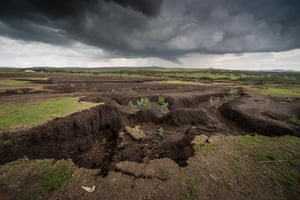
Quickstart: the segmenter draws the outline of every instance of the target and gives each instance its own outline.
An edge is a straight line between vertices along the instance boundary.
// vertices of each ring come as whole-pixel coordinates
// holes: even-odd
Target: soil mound
[[[298,128],[288,123],[288,119],[294,116],[299,116],[300,103],[298,102],[291,103],[274,101],[270,99],[257,99],[245,97],[240,98],[229,102],[222,105],[219,110],[225,117],[235,122],[239,126],[245,130],[258,133],[264,135],[274,136],[281,135],[295,135],[300,136],[300,132]]]
[[[160,158],[170,158],[182,166],[186,166],[186,160],[193,155],[193,148],[191,144],[192,138],[187,136],[187,134],[176,134],[172,131],[162,131],[158,134],[156,128],[150,127],[146,125],[139,128],[145,133],[145,138],[141,141],[134,140],[130,134],[121,134],[130,123],[134,124],[138,123],[126,113],[122,112],[116,107],[108,105],[101,105],[94,108],[74,114],[64,118],[57,118],[43,125],[28,130],[15,133],[8,133],[0,135],[0,165],[12,161],[25,156],[31,159],[44,159],[48,158],[63,159],[71,158],[78,166],[89,168],[101,168],[101,175],[107,175],[108,171],[114,169],[114,164],[122,161],[145,162],[149,160]],[[143,121],[148,122],[150,115],[147,114]]]

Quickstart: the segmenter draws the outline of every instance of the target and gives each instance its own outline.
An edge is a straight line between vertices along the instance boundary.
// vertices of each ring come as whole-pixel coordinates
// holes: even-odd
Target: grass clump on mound
[[[40,124],[52,118],[65,116],[73,112],[79,111],[90,107],[96,104],[78,102],[77,98],[69,97],[64,98],[54,99],[41,100],[36,102],[24,103],[20,104],[14,103],[6,103],[0,105],[0,132],[5,131],[9,131],[13,129],[13,128],[24,127],[24,128]]]

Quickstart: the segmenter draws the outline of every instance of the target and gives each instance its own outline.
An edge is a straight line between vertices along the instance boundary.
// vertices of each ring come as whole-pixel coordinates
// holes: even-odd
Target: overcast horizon
[[[177,0],[66,0],[46,0],[42,1],[34,0],[5,0],[0,2],[0,66],[7,67],[32,67],[36,66],[69,67],[120,67],[124,66],[133,67],[158,66],[163,67],[214,68],[245,70],[300,70],[300,2],[296,0],[255,0],[247,2],[240,0],[187,0],[183,1]]]

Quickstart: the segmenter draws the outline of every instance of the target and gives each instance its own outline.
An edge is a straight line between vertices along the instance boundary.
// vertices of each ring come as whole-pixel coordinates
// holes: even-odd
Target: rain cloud
[[[112,0],[4,0],[0,2],[0,36],[27,41],[34,41],[62,46],[69,46],[78,42],[104,50],[112,57],[120,56],[127,57],[157,57],[169,60],[175,60],[187,54],[193,53],[210,54],[217,54],[259,52],[280,52],[300,48],[300,2],[296,0],[256,0],[250,1],[234,0]]]

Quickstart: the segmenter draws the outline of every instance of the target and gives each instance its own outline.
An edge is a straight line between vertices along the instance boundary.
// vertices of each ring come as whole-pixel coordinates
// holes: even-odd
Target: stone
[[[132,128],[128,126],[126,126],[125,129],[126,131],[134,140],[139,141],[144,139],[148,136],[144,133],[144,131],[140,129],[140,126],[136,126],[133,128]]]
[[[208,136],[207,136],[203,134],[195,136],[191,143],[193,145],[199,145],[204,146],[206,142],[207,144],[208,140]]]

